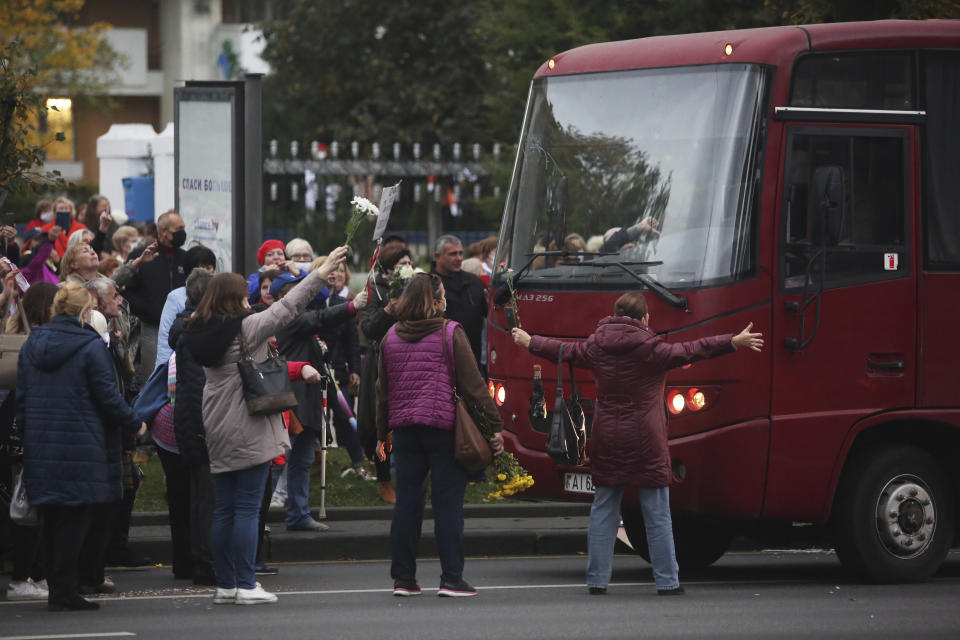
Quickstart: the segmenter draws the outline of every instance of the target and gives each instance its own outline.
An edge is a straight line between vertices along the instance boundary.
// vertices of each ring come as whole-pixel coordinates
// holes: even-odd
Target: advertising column
[[[188,87],[175,90],[176,180],[177,209],[185,223],[188,239],[187,246],[201,244],[211,249],[218,258],[218,271],[233,270],[233,251],[243,248],[234,246],[234,229],[237,200],[236,195],[237,160],[236,147],[238,142],[236,125],[238,92],[235,87],[212,88],[202,87]]]

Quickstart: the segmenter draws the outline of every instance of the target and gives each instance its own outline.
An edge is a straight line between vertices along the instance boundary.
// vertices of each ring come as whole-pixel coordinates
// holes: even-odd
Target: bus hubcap
[[[877,504],[877,520],[879,536],[888,550],[898,557],[907,558],[919,555],[928,547],[932,539],[936,524],[935,505],[929,489],[921,479],[912,475],[904,474],[895,477],[888,482],[880,494]]]

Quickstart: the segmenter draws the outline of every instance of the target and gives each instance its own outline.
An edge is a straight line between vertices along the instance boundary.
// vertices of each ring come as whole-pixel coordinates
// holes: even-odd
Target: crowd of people
[[[431,273],[413,279],[400,297],[390,297],[393,272],[416,263],[402,236],[387,236],[371,283],[351,291],[345,246],[319,256],[306,239],[266,240],[256,254],[259,269],[247,277],[224,271],[211,250],[201,245],[188,246],[184,220],[173,210],[158,216],[154,224],[133,225],[101,195],[79,206],[66,197],[37,202],[35,216],[20,233],[12,225],[0,228],[4,259],[0,264],[0,332],[28,335],[19,352],[15,387],[0,390],[0,487],[8,497],[19,475],[42,524],[7,521],[4,552],[13,562],[7,600],[46,599],[50,611],[96,609],[99,603],[83,597],[118,590],[104,567],[138,563],[125,546],[141,474],[133,453],[154,450],[163,468],[171,532],[173,577],[215,587],[214,604],[260,604],[277,600],[256,581],[256,575],[278,572],[262,562],[266,513],[271,503],[283,506],[287,531],[326,531],[310,513],[310,470],[324,432],[349,454],[350,464],[339,473],[374,482],[383,503],[396,503],[393,529],[395,594],[412,595],[426,472],[432,469],[434,509],[444,521],[443,595],[471,595],[476,592],[462,579],[462,505],[467,476],[453,464],[450,412],[416,402],[412,413],[389,381],[403,379],[408,362],[395,360],[396,349],[442,345],[450,351],[446,386],[474,395],[489,416],[485,428],[494,450],[501,450],[500,420],[483,383],[486,298],[495,252],[495,237],[472,246],[468,261],[456,236],[441,236],[434,247]],[[297,404],[288,412],[251,416],[246,409],[237,361],[262,361],[272,355],[285,359]],[[324,385],[336,383],[347,407],[332,401],[332,420],[324,406]],[[422,446],[439,447],[443,455],[423,454]],[[398,434],[388,445],[385,433]]]

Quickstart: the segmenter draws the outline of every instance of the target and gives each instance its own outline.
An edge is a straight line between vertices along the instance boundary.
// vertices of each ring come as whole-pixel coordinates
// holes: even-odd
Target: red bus
[[[494,289],[513,279],[523,328],[531,333],[573,341],[586,337],[624,291],[645,291],[653,328],[672,342],[740,331],[751,320],[767,341],[763,354],[745,351],[671,372],[664,390],[672,457],[682,482],[670,488],[680,566],[707,565],[724,553],[737,524],[814,523],[829,533],[842,563],[870,581],[922,580],[935,572],[956,540],[960,482],[960,337],[960,28],[959,21],[881,21],[772,28],[658,37],[590,45],[556,55],[535,72],[499,240],[498,258],[512,271],[495,276]],[[559,468],[545,454],[557,367],[514,347],[504,307],[492,303],[488,324],[488,372],[504,419],[507,446],[536,479],[531,496],[590,500],[589,466]],[[635,547],[644,548],[642,520],[635,506],[623,506],[624,527]],[[542,365],[547,417],[532,397],[533,365]],[[593,380],[587,371],[576,371],[585,399],[594,398]],[[658,234],[637,224],[650,216],[657,222]]]

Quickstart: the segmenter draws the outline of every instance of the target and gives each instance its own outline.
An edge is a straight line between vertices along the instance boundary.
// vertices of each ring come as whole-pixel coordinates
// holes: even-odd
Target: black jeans
[[[93,505],[68,506],[64,505],[41,505],[47,574],[50,601],[63,600],[79,595],[78,584],[78,577],[81,549],[87,536],[93,517]]]
[[[187,468],[183,465],[181,455],[166,450],[158,446],[157,453],[164,471],[173,556],[173,573],[176,578],[191,578],[193,574],[193,566],[191,546],[190,515],[191,511],[190,496],[190,481]]]
[[[99,587],[105,580],[104,568],[107,550],[116,519],[123,507],[122,502],[107,503],[90,505],[91,520],[81,550],[79,564],[79,581],[80,585],[92,588]]]
[[[116,510],[111,520],[111,526],[107,548],[107,560],[112,564],[127,564],[129,560],[127,546],[129,535],[129,530],[137,491],[140,485],[140,470],[133,462],[132,472],[132,489],[124,485],[122,500],[116,504]],[[124,452],[123,456],[132,456],[132,453]]]
[[[454,461],[454,431],[416,425],[393,429],[393,457],[396,469],[396,500],[391,527],[391,578],[412,581],[416,576],[416,557],[421,535],[424,503],[424,486],[428,471],[431,479],[431,499],[434,513],[435,537],[442,569],[441,580],[454,582],[462,578],[464,563],[462,540],[463,528],[463,501],[467,479],[464,470]]]
[[[189,537],[192,559],[193,575],[195,579],[201,579],[212,580],[214,575],[210,536],[215,497],[214,483],[208,463],[187,466],[189,489],[189,521],[190,533]]]

